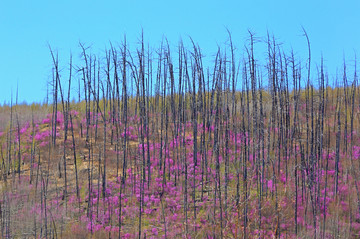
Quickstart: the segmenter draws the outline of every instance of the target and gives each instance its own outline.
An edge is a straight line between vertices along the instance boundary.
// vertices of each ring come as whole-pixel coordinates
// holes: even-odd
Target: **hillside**
[[[310,69],[302,68],[299,60],[292,55],[284,56],[270,40],[267,64],[263,69],[253,54],[253,38],[245,56],[238,65],[232,46],[216,55],[213,68],[204,68],[200,48],[194,45],[189,51],[180,44],[178,56],[171,56],[169,48],[160,48],[157,57],[152,57],[143,45],[134,55],[127,51],[126,44],[106,52],[105,63],[100,64],[86,47],[81,46],[83,65],[74,67],[70,64],[69,78],[59,74],[58,62],[54,56],[53,100],[47,104],[2,106],[0,112],[1,132],[0,203],[1,237],[28,238],[320,238],[360,238],[360,196],[359,192],[360,142],[360,93],[356,75],[350,80],[345,73],[332,85],[320,66],[318,78],[310,78]],[[77,87],[78,102],[70,102],[73,84]],[[259,73],[266,68],[267,75]]]

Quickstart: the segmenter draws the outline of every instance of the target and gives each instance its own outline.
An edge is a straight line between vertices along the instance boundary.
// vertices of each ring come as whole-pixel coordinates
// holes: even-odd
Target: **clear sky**
[[[137,43],[143,28],[146,41],[155,47],[159,44],[163,36],[167,37],[171,45],[176,46],[181,38],[185,40],[190,36],[199,44],[206,56],[210,56],[216,52],[217,46],[223,44],[227,38],[226,27],[231,31],[234,43],[241,51],[248,37],[247,30],[253,31],[260,39],[266,36],[267,30],[288,48],[292,47],[296,53],[306,61],[307,45],[302,33],[301,26],[305,28],[310,38],[313,61],[319,63],[322,52],[330,74],[335,74],[336,68],[340,69],[345,55],[349,67],[354,64],[354,52],[360,53],[360,0],[303,0],[299,1],[285,0],[205,0],[183,0],[179,1],[163,0],[104,0],[100,1],[66,0],[57,1],[41,0],[0,0],[0,104],[10,101],[11,91],[15,94],[17,83],[19,87],[19,102],[42,102],[46,94],[46,83],[51,77],[51,58],[47,44],[59,52],[60,64],[66,66],[71,51],[77,59],[79,55],[79,40],[100,51],[109,46],[109,41],[120,42],[125,34],[131,46]]]

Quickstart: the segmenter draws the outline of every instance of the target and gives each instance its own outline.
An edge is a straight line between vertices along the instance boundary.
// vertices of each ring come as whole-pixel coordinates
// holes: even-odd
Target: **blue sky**
[[[51,77],[51,58],[47,44],[59,52],[60,64],[65,67],[68,62],[70,52],[74,54],[74,59],[78,58],[80,41],[92,46],[93,51],[101,51],[109,46],[109,41],[120,42],[125,34],[130,45],[136,45],[143,28],[146,41],[155,47],[159,45],[163,36],[166,36],[172,46],[176,47],[180,38],[187,39],[190,35],[200,46],[204,54],[210,57],[216,52],[217,46],[223,44],[227,38],[226,27],[231,31],[234,43],[239,50],[240,56],[247,38],[249,28],[262,40],[269,30],[283,45],[285,49],[293,48],[297,55],[306,61],[307,45],[302,33],[301,26],[305,28],[310,38],[313,61],[319,63],[322,52],[330,75],[335,75],[336,69],[340,69],[345,55],[349,68],[354,64],[354,52],[360,53],[360,1],[356,0],[319,0],[315,1],[305,0],[300,1],[280,0],[264,1],[256,0],[246,1],[236,0],[208,1],[184,0],[180,1],[154,0],[141,1],[137,0],[97,1],[68,0],[56,1],[0,0],[0,104],[10,101],[11,91],[15,94],[17,83],[19,87],[19,102],[42,102],[46,94],[46,83]],[[259,44],[258,53],[260,57],[264,56]]]

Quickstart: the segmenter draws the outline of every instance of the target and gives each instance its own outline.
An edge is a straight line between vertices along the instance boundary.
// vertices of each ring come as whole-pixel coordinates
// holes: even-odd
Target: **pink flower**
[[[352,226],[354,230],[359,232],[360,230],[360,223],[354,222],[353,221]]]
[[[152,214],[150,213],[154,210],[150,209],[145,209],[144,213],[145,211],[145,214]]]
[[[284,185],[286,182],[286,176],[283,174],[281,174],[280,180]]]
[[[49,142],[44,141],[40,143],[39,146],[42,147],[46,146],[48,143]]]
[[[153,227],[152,232],[154,235],[158,235],[158,231],[157,228],[154,228]]]
[[[144,197],[144,201],[146,204],[149,200],[149,197],[147,196]]]
[[[43,124],[49,124],[50,123],[50,119],[48,118],[47,118],[43,120],[42,123]]]
[[[28,127],[29,126],[24,126],[26,127],[23,127],[20,131],[21,134],[25,133],[27,131]]]
[[[334,175],[335,174],[335,170],[328,170],[328,175]]]
[[[268,180],[267,185],[271,192],[272,191],[275,189],[275,188],[272,180]]]
[[[39,141],[42,140],[42,135],[39,133],[35,135],[35,140]]]
[[[102,225],[100,224],[96,224],[94,227],[95,232],[96,231],[99,231],[102,227]]]
[[[127,233],[123,235],[123,238],[131,238],[131,234],[129,233]]]

